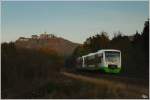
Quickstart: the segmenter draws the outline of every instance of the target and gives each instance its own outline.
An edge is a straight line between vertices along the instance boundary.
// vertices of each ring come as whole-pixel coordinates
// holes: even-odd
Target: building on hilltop
[[[29,39],[30,38],[21,37],[16,41],[28,41]]]
[[[48,34],[40,34],[40,39],[48,39],[48,37],[49,39]]]
[[[38,35],[32,35],[32,39],[38,39],[39,38]]]
[[[56,36],[52,34],[47,34],[45,31],[43,35],[42,33],[39,38],[42,39],[44,39],[55,38]]]
[[[49,34],[49,38],[54,38],[57,37],[53,34]]]
[[[47,34],[45,31],[42,35],[41,33],[40,36],[36,35],[32,35],[31,38],[20,37],[17,41],[23,41],[36,40],[43,39],[41,40],[46,40],[51,38],[55,38],[56,36],[52,34]]]

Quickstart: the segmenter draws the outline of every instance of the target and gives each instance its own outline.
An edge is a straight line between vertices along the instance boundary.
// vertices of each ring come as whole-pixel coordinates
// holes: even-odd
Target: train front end
[[[108,73],[119,73],[121,70],[121,52],[118,50],[107,50],[109,51],[104,51],[104,71]]]

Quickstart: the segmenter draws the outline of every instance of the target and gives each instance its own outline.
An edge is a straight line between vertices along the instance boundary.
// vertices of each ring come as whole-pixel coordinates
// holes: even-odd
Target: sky
[[[59,37],[62,37],[71,41],[79,43],[83,43],[86,39],[87,38],[103,31],[107,32],[111,39],[112,36],[113,38],[113,33],[120,31],[124,34],[127,35],[132,35],[136,33],[136,29],[138,32],[142,32],[144,26],[144,22],[149,18],[149,5],[148,1],[81,1],[27,1],[3,1],[1,4],[1,36],[2,42],[7,42],[14,41],[20,37],[29,37],[34,34],[38,35],[45,32],[52,34],[54,34]]]

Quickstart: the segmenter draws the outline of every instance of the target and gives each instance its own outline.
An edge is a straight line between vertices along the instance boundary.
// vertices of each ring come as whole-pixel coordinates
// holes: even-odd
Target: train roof
[[[102,50],[98,50],[98,52],[109,51],[116,51],[120,52],[120,50],[112,49],[100,49]]]
[[[100,49],[102,50],[98,50],[98,51],[94,53],[90,53],[86,55],[81,56],[84,57],[86,57],[94,55],[98,53],[100,53],[106,51],[113,51],[122,52],[120,50],[112,49]]]
[[[86,57],[91,56],[97,54],[95,53],[91,53],[83,56],[81,57]]]

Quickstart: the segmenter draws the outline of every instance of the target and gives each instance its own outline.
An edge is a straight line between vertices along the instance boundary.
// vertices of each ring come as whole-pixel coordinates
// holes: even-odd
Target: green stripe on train
[[[107,73],[119,73],[121,70],[121,68],[113,69],[111,69],[107,67],[100,67],[100,71],[101,70]]]
[[[105,66],[101,67],[103,66],[100,67],[96,66],[98,67],[93,67],[95,68],[91,67],[93,68],[87,67],[84,69],[91,70],[100,70],[107,73],[119,73],[121,70],[121,66],[120,68],[112,69],[109,68]]]

